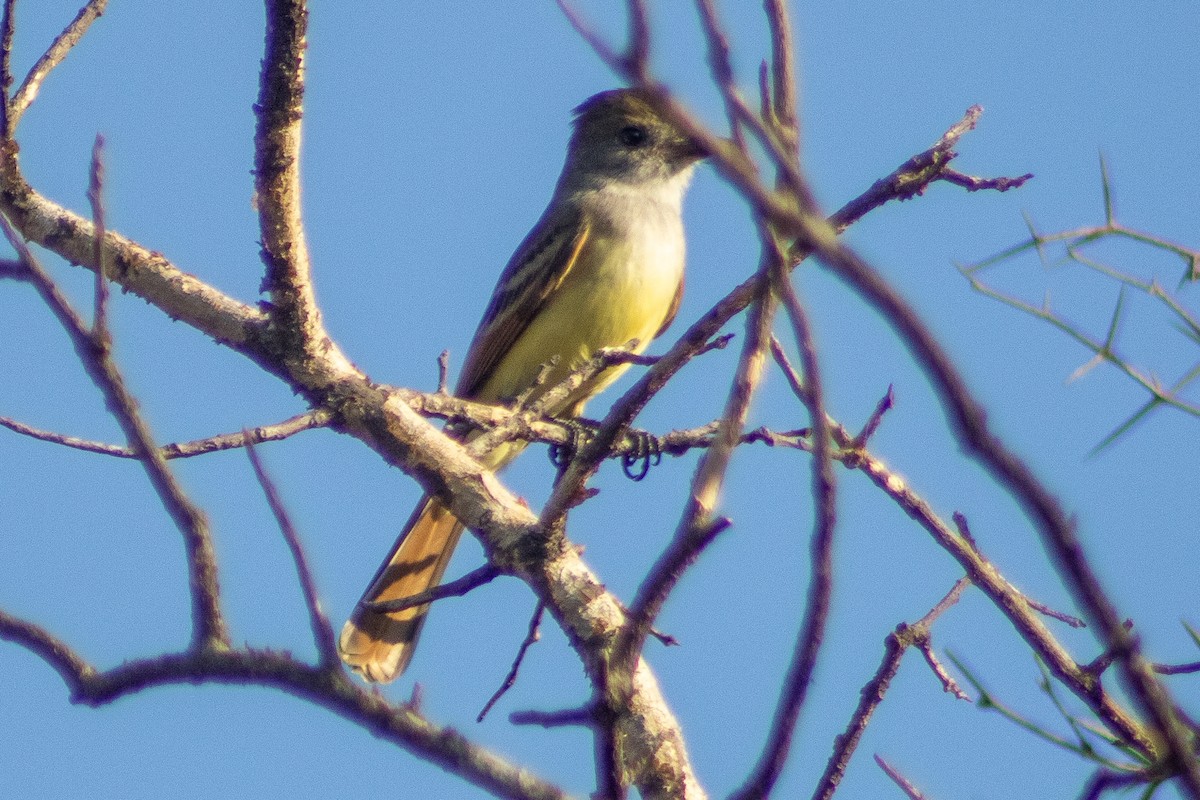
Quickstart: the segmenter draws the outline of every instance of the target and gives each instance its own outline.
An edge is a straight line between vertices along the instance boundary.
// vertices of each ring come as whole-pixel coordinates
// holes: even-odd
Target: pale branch
[[[273,354],[275,349],[268,333],[266,315],[258,309],[229,297],[192,275],[185,273],[162,256],[110,230],[104,237],[110,280],[155,306],[171,317],[186,323],[203,333],[249,357],[274,374],[285,375]],[[0,194],[0,209],[25,238],[56,253],[67,261],[93,270],[94,227],[91,222],[47,199],[35,191],[25,180],[16,157],[18,150],[15,142],[0,143],[0,184],[6,190]]]
[[[255,474],[292,556],[310,620],[310,624],[319,657],[319,666],[332,671],[340,669],[340,660],[332,627],[321,606],[316,584],[297,530],[275,484],[268,474],[256,449],[247,436],[246,452]]]
[[[158,450],[162,457],[168,460],[193,457],[226,450],[241,448],[251,444],[283,440],[304,431],[328,426],[332,418],[331,412],[319,408],[276,423],[189,441],[161,445]],[[88,452],[122,458],[138,458],[137,453],[131,447],[84,439],[56,432],[43,430],[6,417],[0,417],[0,425],[22,435],[36,439]]]
[[[922,652],[928,652],[929,631],[936,619],[957,602],[971,582],[965,578],[960,578],[946,595],[927,614],[914,624],[899,624],[884,640],[885,654],[874,676],[860,691],[860,700],[844,732],[835,738],[833,751],[813,794],[813,800],[829,800],[834,794],[843,777],[851,759],[875,711],[882,702],[906,652],[910,647],[921,646],[922,641],[927,643]]]
[[[74,46],[81,40],[91,26],[105,11],[108,0],[89,0],[80,10],[72,22],[58,35],[50,46],[34,64],[9,102],[7,108],[7,124],[4,128],[10,138],[24,113],[36,98],[43,81],[66,57]]]
[[[900,772],[887,762],[880,756],[876,754],[872,757],[884,772],[905,794],[911,800],[927,800],[926,796],[921,792],[904,776]]]
[[[300,157],[304,91],[308,12],[304,0],[267,0],[266,43],[256,111],[255,154],[255,193],[262,238],[262,258],[266,268],[264,287],[272,297],[269,313],[285,342],[293,351],[292,359],[302,365],[303,355],[312,356],[338,349],[325,332],[312,283],[310,256],[302,219]]]
[[[105,397],[106,405],[124,432],[143,467],[153,488],[182,535],[187,553],[193,614],[193,647],[199,650],[228,647],[229,635],[220,606],[217,563],[206,516],[189,498],[154,445],[152,434],[112,357],[110,340],[105,330],[87,326],[20,236],[12,228],[6,218],[0,215],[0,227],[31,274],[31,281],[72,342],[83,368]]]
[[[356,685],[342,671],[306,664],[287,654],[270,650],[195,650],[130,661],[108,671],[98,671],[63,642],[41,628],[0,610],[0,638],[22,645],[45,660],[65,681],[73,702],[97,707],[149,688],[168,685],[189,686],[203,683],[253,685],[278,689],[325,708],[420,757],[449,769],[472,783],[498,795],[515,800],[565,800],[567,793],[469,740],[451,728],[436,725],[406,705],[391,705],[381,695]]]
[[[949,673],[933,651],[931,642],[927,636],[915,642],[915,646],[919,649],[930,668],[941,683],[944,691],[955,696],[959,700],[970,701],[968,696]]]

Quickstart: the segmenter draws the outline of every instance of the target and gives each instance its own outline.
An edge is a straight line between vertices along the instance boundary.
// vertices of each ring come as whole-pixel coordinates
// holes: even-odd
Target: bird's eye
[[[648,139],[648,133],[644,128],[633,125],[629,125],[620,130],[618,136],[620,142],[625,146],[631,148],[636,148],[645,144]]]

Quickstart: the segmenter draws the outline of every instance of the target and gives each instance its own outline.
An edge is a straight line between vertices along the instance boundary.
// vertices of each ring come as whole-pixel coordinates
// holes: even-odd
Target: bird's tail
[[[429,589],[439,583],[464,528],[437,499],[427,497],[418,507],[341,633],[339,647],[342,658],[348,666],[368,681],[386,683],[395,679],[403,672],[411,658],[429,607],[425,604],[391,612],[370,610],[365,604],[413,596]]]

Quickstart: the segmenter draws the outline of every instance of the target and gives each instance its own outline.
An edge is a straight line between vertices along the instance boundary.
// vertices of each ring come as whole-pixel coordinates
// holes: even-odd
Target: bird
[[[604,349],[631,345],[638,354],[669,326],[678,311],[684,287],[685,240],[681,205],[696,164],[708,155],[704,147],[661,114],[649,91],[626,88],[600,92],[575,108],[565,164],[545,212],[518,247],[500,276],[465,358],[455,396],[476,401],[504,404],[525,392],[533,400]],[[440,582],[464,528],[438,497],[423,497],[341,632],[337,648],[346,665],[368,682],[390,683],[408,667],[429,608],[428,603],[396,611],[377,611],[371,604],[421,594]],[[629,365],[617,363],[546,412],[563,418],[581,415],[587,401],[611,384]],[[524,441],[500,445],[480,461],[493,470],[503,467],[525,448]]]

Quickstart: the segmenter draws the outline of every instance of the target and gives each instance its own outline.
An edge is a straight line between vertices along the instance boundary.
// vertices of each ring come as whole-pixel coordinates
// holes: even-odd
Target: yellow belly
[[[545,387],[553,386],[605,347],[619,347],[636,338],[636,352],[642,352],[659,330],[669,313],[683,276],[683,248],[672,243],[615,241],[596,236],[590,239],[563,283],[498,364],[476,396],[483,401],[503,401],[513,398],[532,385],[542,366],[557,357],[557,366],[549,372]],[[585,402],[618,378],[628,365],[614,366],[558,407],[549,410],[553,413],[580,413]],[[497,459],[503,463],[520,451],[516,449]]]

